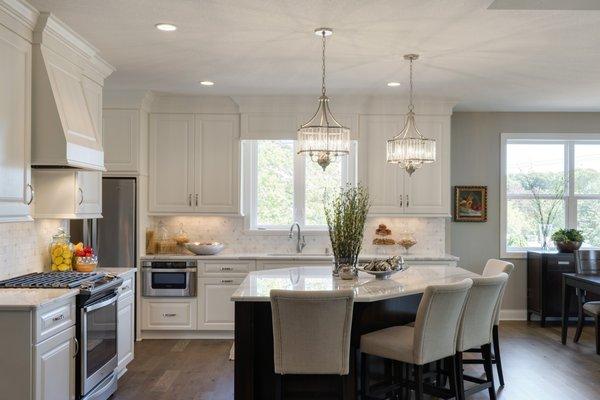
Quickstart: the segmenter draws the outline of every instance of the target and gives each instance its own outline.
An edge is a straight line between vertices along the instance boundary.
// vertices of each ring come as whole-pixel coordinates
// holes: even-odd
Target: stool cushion
[[[587,313],[595,315],[600,315],[600,301],[595,301],[591,302],[588,302],[584,303],[583,308]]]
[[[366,334],[361,336],[360,348],[361,352],[398,361],[415,364],[413,347],[414,335],[414,327],[408,326],[395,326]]]

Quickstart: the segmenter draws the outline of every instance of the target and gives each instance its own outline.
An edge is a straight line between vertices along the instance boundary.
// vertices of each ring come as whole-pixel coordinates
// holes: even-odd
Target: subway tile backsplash
[[[48,268],[49,262],[48,246],[53,235],[59,227],[64,227],[64,220],[49,220],[37,220],[30,222],[0,223],[0,279],[4,279],[15,276],[33,272],[40,272]]]
[[[150,217],[150,226],[156,228],[162,220],[171,236],[178,232],[181,224],[191,241],[216,241],[223,242],[226,246],[224,253],[282,253],[295,252],[295,240],[289,240],[287,231],[277,235],[266,235],[246,231],[243,218],[226,217],[175,216],[171,217]],[[386,224],[388,228],[392,230],[391,238],[398,239],[403,231],[411,232],[418,243],[410,249],[410,254],[429,255],[443,255],[445,251],[445,218],[368,218],[362,252],[366,254],[377,254],[383,252],[399,253],[400,249],[398,245],[390,248],[372,245],[372,241],[375,236],[375,230],[380,223]],[[327,233],[306,235],[307,246],[304,250],[305,253],[321,253],[331,247]]]

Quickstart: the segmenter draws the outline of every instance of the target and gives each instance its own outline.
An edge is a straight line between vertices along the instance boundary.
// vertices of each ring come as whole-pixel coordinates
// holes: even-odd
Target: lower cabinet
[[[197,330],[197,298],[144,298],[142,301],[142,330]]]
[[[71,327],[35,346],[34,351],[34,373],[36,400],[75,399],[75,340],[75,326]]]
[[[134,306],[134,296],[132,292],[122,297],[120,297],[118,301],[118,310],[117,319],[118,323],[117,342],[118,363],[117,372],[119,376],[125,372],[128,363],[133,360],[134,354],[134,317],[135,313]]]
[[[200,278],[198,295],[199,313],[198,329],[203,330],[234,330],[234,304],[230,298],[242,282],[244,278],[222,277],[224,278]]]

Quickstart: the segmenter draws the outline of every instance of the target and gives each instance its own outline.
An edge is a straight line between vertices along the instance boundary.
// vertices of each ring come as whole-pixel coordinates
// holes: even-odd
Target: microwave
[[[142,296],[147,297],[196,297],[197,279],[197,262],[194,260],[147,260],[142,262],[141,266],[142,288]]]

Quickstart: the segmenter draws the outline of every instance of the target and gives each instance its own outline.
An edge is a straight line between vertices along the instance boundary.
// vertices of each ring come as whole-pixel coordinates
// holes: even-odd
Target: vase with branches
[[[340,266],[344,265],[348,265],[355,269],[358,260],[358,256],[361,250],[367,214],[370,206],[368,190],[360,185],[355,187],[351,186],[347,186],[331,199],[325,199],[325,213],[332,250],[334,257],[334,266],[333,275],[338,276]]]

